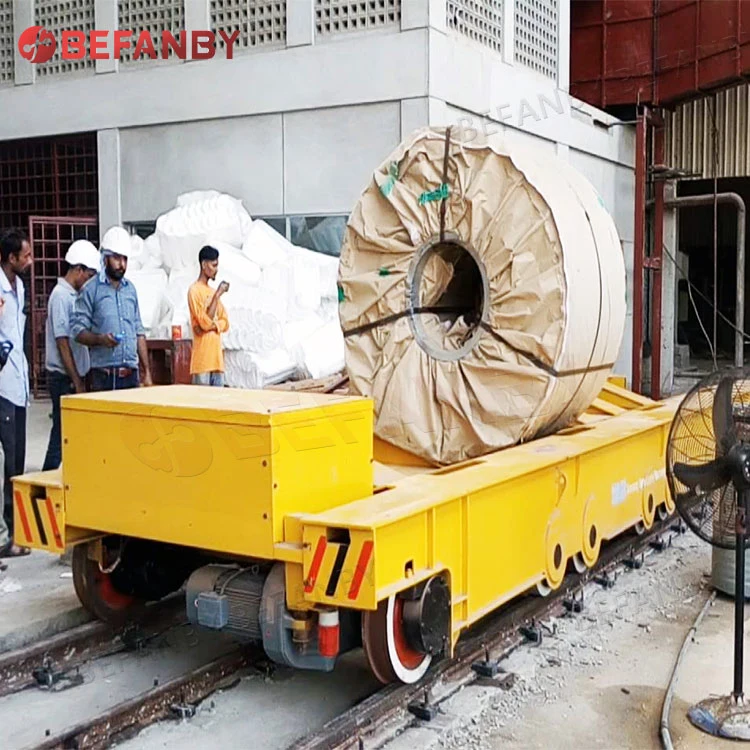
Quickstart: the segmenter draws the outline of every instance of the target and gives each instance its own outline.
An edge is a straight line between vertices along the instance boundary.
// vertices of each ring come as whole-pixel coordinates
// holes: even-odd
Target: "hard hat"
[[[90,240],[80,239],[73,242],[68,249],[65,256],[65,260],[70,266],[81,265],[96,271],[100,269],[100,253]]]
[[[127,257],[133,257],[136,253],[127,230],[119,226],[113,226],[106,231],[101,241],[101,251],[106,251]]]

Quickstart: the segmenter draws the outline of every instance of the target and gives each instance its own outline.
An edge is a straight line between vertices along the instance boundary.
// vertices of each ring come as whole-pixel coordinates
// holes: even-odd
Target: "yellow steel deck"
[[[617,415],[608,418],[590,411],[586,423],[549,437],[448,468],[407,477],[373,495],[317,514],[300,515],[288,521],[288,536],[302,533],[302,576],[295,581],[294,568],[288,565],[289,600],[370,609],[389,596],[437,573],[446,573],[452,590],[454,640],[463,628],[516,595],[540,583],[555,589],[562,581],[568,560],[578,553],[588,567],[596,563],[601,543],[640,522],[649,529],[659,506],[673,511],[665,480],[664,460],[667,435],[679,399],[659,404],[642,399],[612,385],[602,394],[602,410],[617,409]],[[341,545],[349,546],[335,589],[330,582]]]
[[[201,403],[195,404],[196,388],[173,386],[70,397],[63,400],[63,471],[28,474],[14,479],[17,543],[60,552],[66,545],[109,532],[197,547],[233,555],[285,561],[288,605],[293,610],[322,604],[370,610],[390,595],[441,572],[451,586],[453,643],[464,628],[517,594],[539,584],[558,587],[571,557],[590,567],[598,557],[601,542],[640,522],[650,528],[658,508],[673,510],[664,475],[666,438],[679,398],[657,404],[610,382],[578,424],[558,434],[437,471],[372,438],[372,403],[365,399],[309,394],[201,389]],[[156,450],[166,440],[172,448]]]
[[[58,526],[145,538],[245,556],[274,558],[274,543],[283,542],[283,517],[302,508],[317,511],[367,495],[372,489],[372,408],[369,400],[354,397],[231,389],[209,389],[186,385],[85,394],[62,399],[64,503],[58,514]],[[18,477],[15,484],[23,499],[26,487],[39,486],[39,475]],[[28,539],[20,536],[19,543],[44,547],[37,534]],[[20,501],[19,516],[32,509],[29,496],[26,502]]]

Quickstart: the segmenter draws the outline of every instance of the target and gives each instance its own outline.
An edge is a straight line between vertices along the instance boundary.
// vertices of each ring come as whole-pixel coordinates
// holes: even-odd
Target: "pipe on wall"
[[[671,198],[665,201],[665,206],[678,209],[687,207],[712,206],[716,197],[717,203],[725,203],[734,205],[737,209],[737,247],[736,251],[737,261],[736,289],[735,332],[735,366],[740,367],[744,364],[744,312],[745,290],[745,241],[746,211],[745,204],[740,195],[732,192],[709,194]],[[660,353],[653,353],[653,356],[660,356]]]

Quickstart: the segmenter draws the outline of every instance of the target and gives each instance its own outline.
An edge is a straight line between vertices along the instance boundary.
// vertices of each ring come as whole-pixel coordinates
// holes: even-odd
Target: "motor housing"
[[[250,642],[263,641],[260,623],[260,613],[263,590],[268,571],[255,566],[244,568],[234,565],[211,564],[202,567],[193,572],[186,584],[186,603],[187,615],[190,622],[199,626],[226,632],[241,641]]]
[[[285,575],[284,564],[276,563],[269,567],[253,566],[244,568],[237,565],[209,564],[194,571],[186,583],[186,608],[189,621],[198,626],[225,632],[243,642],[261,642],[266,655],[274,662],[297,668],[318,671],[331,671],[334,667],[338,654],[361,645],[361,628],[359,614],[355,611],[325,609],[291,613],[286,607]],[[323,639],[321,652],[321,633]]]

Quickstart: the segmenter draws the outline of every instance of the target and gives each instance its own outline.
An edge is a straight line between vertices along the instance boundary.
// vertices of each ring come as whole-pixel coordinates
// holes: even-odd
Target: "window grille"
[[[89,32],[94,28],[94,0],[35,0],[35,24],[43,27],[54,35],[58,43],[53,56],[49,62],[36,65],[36,73],[40,78],[64,75],[79,72],[94,71],[96,62],[87,55],[77,60],[63,60],[61,53],[62,30],[81,30],[86,36],[85,43],[88,47]]]
[[[514,57],[515,61],[540,73],[554,80],[557,80],[558,35],[558,0],[515,0],[515,26]]]
[[[502,25],[503,7],[503,0],[448,0],[446,7],[448,27],[456,32],[498,52],[502,53],[503,45],[503,29]]]
[[[149,31],[159,60],[161,57],[162,31],[171,31],[175,36],[175,40],[179,43],[178,32],[185,30],[184,0],[118,0],[118,28],[122,30],[133,30],[133,36],[129,38],[130,46],[120,51],[120,64],[144,64],[152,60],[146,55],[142,54],[134,60],[134,54],[139,35],[143,31]],[[169,48],[169,60],[179,60],[173,48]],[[190,39],[186,37],[186,44],[189,50]]]
[[[233,46],[234,52],[245,49],[274,46],[283,46],[286,42],[286,0],[211,0],[210,8],[211,14],[211,27],[217,34],[217,49],[224,49],[227,45],[218,33],[220,29],[230,35],[239,29],[240,33]]]
[[[401,0],[366,0],[358,2],[350,2],[346,0],[315,0],[316,28],[316,35],[334,35],[394,26],[400,24],[401,14]]]

